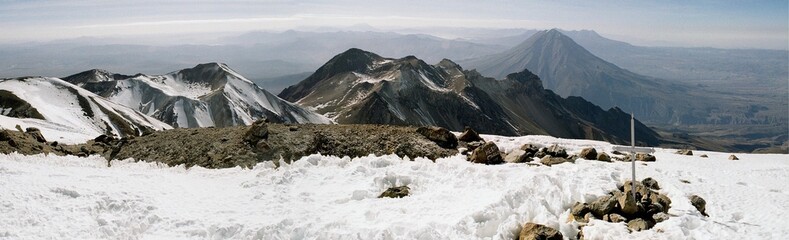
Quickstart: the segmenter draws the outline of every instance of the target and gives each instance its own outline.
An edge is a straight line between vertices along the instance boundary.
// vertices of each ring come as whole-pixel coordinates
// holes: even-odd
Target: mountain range
[[[162,75],[149,75],[139,74],[132,76],[111,73],[95,69],[62,78],[65,80],[119,104],[135,109],[145,114],[156,118],[175,127],[224,127],[250,124],[256,119],[265,118],[273,122],[296,123],[330,123],[329,119],[293,104],[289,103],[262,89],[224,64],[216,63],[208,63]]]
[[[630,116],[617,108],[606,111],[580,98],[562,98],[550,91],[543,89],[540,78],[525,69],[509,75],[501,80],[485,77],[475,71],[467,71],[450,60],[445,59],[434,65],[430,65],[412,55],[399,59],[385,58],[373,53],[353,48],[335,56],[311,75],[299,83],[284,90],[278,95],[284,99],[310,108],[333,119],[339,123],[366,123],[408,125],[432,125],[445,127],[458,132],[468,126],[482,132],[508,135],[543,134],[569,138],[582,138],[604,140],[624,144],[629,137],[628,125]],[[637,126],[638,141],[650,145],[657,145],[659,141],[656,133],[639,122]]]
[[[120,137],[127,136],[135,136],[156,130],[171,129],[171,126],[156,119],[145,115],[135,110],[121,105],[57,78],[33,77],[0,79],[0,107],[3,115],[0,121],[5,128],[12,129],[16,125],[40,127],[44,134],[56,138],[51,140],[57,141],[62,138],[67,141],[76,135],[92,138],[102,134],[116,135]]]

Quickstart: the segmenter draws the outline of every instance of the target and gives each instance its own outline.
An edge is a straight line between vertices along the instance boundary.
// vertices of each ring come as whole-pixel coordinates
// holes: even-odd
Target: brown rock
[[[739,160],[739,158],[735,155],[731,154],[733,155],[730,155],[728,159],[731,160]]]
[[[654,222],[659,223],[669,219],[669,215],[663,212],[661,212],[653,215],[652,218],[656,221]]]
[[[692,156],[693,154],[692,150],[688,149],[681,149],[683,150],[679,150],[675,153],[682,155],[685,155]]]
[[[40,130],[34,127],[29,127],[27,128],[26,129],[26,133],[31,136],[38,142],[43,143],[47,142]]]
[[[644,186],[651,189],[660,190],[660,188],[658,182],[650,177],[644,178],[641,182]]]
[[[543,151],[548,155],[555,157],[566,158],[569,156],[566,152],[566,149],[565,149],[557,144],[554,144],[549,147],[544,149]]]
[[[704,154],[700,155],[701,158],[708,158],[708,155]]]
[[[617,200],[618,200],[619,205],[622,212],[628,215],[632,215],[638,212],[639,209],[636,200],[631,193],[627,192],[620,195]]]
[[[484,142],[484,138],[483,140],[476,131],[471,128],[467,126],[464,129],[464,131],[458,138],[459,141],[468,142],[475,142],[480,141]]]
[[[444,128],[432,126],[430,127],[419,127],[417,130],[418,133],[424,136],[428,139],[434,142],[440,146],[440,147],[445,148],[452,149],[457,148],[458,144],[458,140],[456,136],[448,130]]]
[[[656,161],[656,157],[650,154],[641,153],[637,153],[636,156],[636,160],[639,161],[652,162]]]
[[[697,195],[692,195],[690,198],[691,203],[701,214],[705,216],[710,216],[705,212],[706,208],[706,202],[704,199]]]
[[[671,205],[671,200],[665,195],[664,194],[652,193],[649,198],[652,203],[656,203],[661,205],[663,208],[663,213],[667,213]]]
[[[563,163],[568,162],[568,159],[560,157],[544,156],[540,161],[543,165],[550,166]]]
[[[255,144],[259,141],[268,139],[269,132],[267,124],[265,119],[259,119],[252,124],[245,133],[243,139],[246,142],[250,144]]]
[[[581,221],[586,214],[590,212],[589,205],[585,203],[576,202],[571,209],[570,216],[572,218],[571,220]]]
[[[488,165],[495,164],[500,164],[504,162],[498,147],[495,143],[491,142],[487,142],[473,151],[468,160],[475,163],[488,164]]]
[[[559,231],[555,229],[539,224],[531,223],[526,223],[523,227],[519,235],[519,240],[561,240],[564,238]]]
[[[382,198],[386,197],[391,198],[401,198],[409,195],[410,193],[410,188],[407,186],[401,186],[399,187],[393,187],[389,188],[378,196],[378,198]]]
[[[590,160],[596,160],[598,155],[596,149],[594,148],[585,148],[580,152],[579,157]]]
[[[628,228],[632,230],[633,231],[640,231],[649,229],[653,227],[655,223],[653,221],[647,220],[641,218],[637,218],[632,220],[627,223]]]
[[[617,204],[617,200],[614,196],[610,195],[606,195],[599,198],[590,204],[589,203],[589,208],[592,213],[598,218],[603,218],[607,214],[611,212],[615,208]]]
[[[603,152],[602,152],[598,154],[597,159],[598,160],[600,161],[611,162],[611,158],[607,153]]]
[[[615,213],[609,213],[611,214],[606,214],[603,218],[604,221],[613,222],[613,223],[624,222],[628,220],[623,216],[619,214]]]

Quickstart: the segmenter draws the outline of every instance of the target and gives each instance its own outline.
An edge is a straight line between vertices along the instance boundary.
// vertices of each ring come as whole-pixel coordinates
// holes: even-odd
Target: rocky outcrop
[[[378,198],[402,198],[409,195],[410,193],[410,188],[407,186],[402,186],[398,187],[393,187],[389,188],[379,195]]]
[[[532,223],[525,223],[519,235],[519,240],[561,240],[564,238],[559,231],[555,229],[539,224]]]
[[[452,133],[448,130],[444,128],[432,126],[430,127],[419,127],[417,130],[418,133],[430,140],[434,142],[443,148],[453,149],[458,147],[458,138]]]

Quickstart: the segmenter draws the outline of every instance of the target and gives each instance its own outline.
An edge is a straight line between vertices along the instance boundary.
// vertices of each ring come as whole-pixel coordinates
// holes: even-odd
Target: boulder
[[[434,142],[443,148],[452,149],[457,148],[458,144],[458,138],[452,133],[448,130],[444,128],[432,126],[430,127],[419,127],[417,130],[418,133],[424,136],[428,139]]]
[[[589,210],[593,213],[595,217],[602,219],[605,215],[611,212],[615,208],[617,204],[617,200],[614,196],[610,195],[606,195],[599,198],[590,204],[589,205]]]
[[[731,154],[733,155],[730,155],[728,159],[731,160],[739,160],[739,158],[735,155]]]
[[[29,135],[33,137],[37,142],[43,143],[47,142],[40,130],[37,128],[32,127],[28,127],[25,132]]]
[[[671,200],[666,195],[657,193],[651,193],[649,197],[650,201],[654,204],[656,203],[661,205],[663,208],[663,213],[667,213],[671,205]]]
[[[708,158],[708,155],[704,154],[700,155],[701,158]]]
[[[655,223],[653,221],[640,218],[636,218],[628,222],[627,225],[628,228],[633,231],[640,231],[649,229],[654,226]]]
[[[519,240],[562,240],[563,238],[562,234],[557,230],[540,224],[530,223],[526,223],[520,232],[519,236]]]
[[[580,152],[579,157],[590,160],[596,160],[598,155],[597,152],[595,148],[585,148]]]
[[[393,187],[389,188],[378,196],[378,198],[386,198],[384,197],[391,198],[401,198],[409,195],[410,193],[410,188],[407,186],[401,186],[399,187]]]
[[[651,191],[645,186],[640,182],[636,181],[635,183],[637,196],[640,198],[635,200],[639,201],[642,199],[648,198]],[[624,194],[627,194],[632,195],[632,186],[633,186],[630,180],[627,180],[623,186],[622,192],[623,190]]]
[[[650,177],[644,178],[641,182],[644,186],[651,189],[660,190],[660,188],[658,182]]]
[[[547,155],[548,156],[544,156],[540,161],[543,165],[550,166],[567,162],[569,162],[569,160],[565,158],[561,157],[555,157]]]
[[[267,140],[269,133],[268,127],[265,119],[261,119],[254,122],[245,133],[243,139],[246,142],[251,145],[257,144],[261,140]]]
[[[515,149],[510,152],[504,159],[505,162],[510,163],[520,163],[531,162],[532,158],[524,151],[519,149]]]
[[[692,150],[688,149],[681,149],[683,150],[679,150],[675,153],[682,155],[685,155],[692,156],[693,154]]]
[[[705,213],[706,208],[706,202],[704,199],[697,195],[692,195],[690,198],[691,203],[702,215],[707,216],[709,215]]]
[[[598,154],[597,159],[598,160],[600,161],[611,162],[611,158],[607,153],[603,152],[602,152]]]
[[[468,160],[475,163],[488,164],[488,165],[493,164],[500,164],[504,162],[498,147],[495,143],[491,142],[487,142],[479,147],[474,149]]]
[[[116,140],[114,137],[106,135],[107,134],[102,134],[95,138],[94,139],[95,142],[98,142],[108,144],[113,141]]]
[[[463,133],[458,137],[459,142],[460,141],[467,142],[476,142],[480,141],[484,142],[484,138],[483,140],[476,131],[471,128],[467,126],[466,126]]]

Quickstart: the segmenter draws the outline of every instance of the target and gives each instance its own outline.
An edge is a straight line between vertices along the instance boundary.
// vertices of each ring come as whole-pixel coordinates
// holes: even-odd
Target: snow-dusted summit
[[[175,127],[204,127],[215,126],[219,127],[243,125],[247,125],[260,118],[264,117],[274,122],[297,123],[331,123],[329,119],[283,100],[276,96],[260,88],[252,82],[221,63],[204,63],[194,67],[162,75],[149,75],[139,74],[132,76],[114,74],[101,70],[91,70],[70,76],[63,79],[120,104],[133,108],[158,119]]]
[[[139,135],[146,131],[169,129],[173,127],[132,109],[109,101],[97,95],[57,78],[47,78],[35,77],[26,78],[0,79],[0,114],[0,127],[7,129],[13,129],[18,125],[23,128],[32,127],[39,128],[50,141],[58,141],[68,143],[82,142],[102,134],[110,133],[120,136]]]

